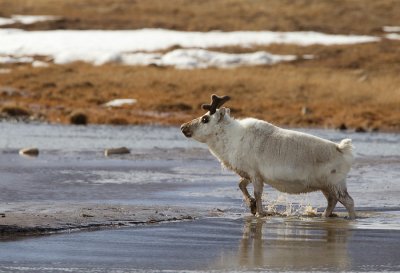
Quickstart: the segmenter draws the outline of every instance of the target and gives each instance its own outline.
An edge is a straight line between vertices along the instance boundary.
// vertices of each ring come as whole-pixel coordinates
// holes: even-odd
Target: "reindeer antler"
[[[211,96],[212,102],[211,104],[204,104],[202,105],[202,109],[207,110],[210,112],[210,115],[213,115],[216,111],[219,108],[226,102],[230,100],[230,98],[231,97],[227,96],[220,97],[214,94]]]

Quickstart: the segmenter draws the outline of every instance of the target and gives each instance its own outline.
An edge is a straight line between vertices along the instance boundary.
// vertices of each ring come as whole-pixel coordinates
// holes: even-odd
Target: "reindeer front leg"
[[[244,178],[240,178],[242,179],[239,182],[239,187],[243,194],[245,202],[249,207],[251,211],[252,214],[255,215],[257,211],[256,210],[256,201],[249,193],[247,189],[248,184],[252,183],[251,182],[250,180]]]
[[[262,198],[263,188],[264,184],[262,180],[258,179],[255,179],[253,182],[255,199],[256,201],[256,208],[257,216],[262,217],[267,216],[267,214],[268,213],[264,212],[262,205]]]

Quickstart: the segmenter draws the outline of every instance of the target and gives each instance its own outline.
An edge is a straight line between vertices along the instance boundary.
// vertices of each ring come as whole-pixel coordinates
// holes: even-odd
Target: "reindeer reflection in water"
[[[263,219],[251,217],[245,220],[242,238],[240,241],[237,253],[226,253],[221,256],[220,263],[221,268],[239,268],[254,269],[267,268],[272,269],[277,268],[290,270],[331,269],[340,270],[338,271],[349,269],[351,264],[348,255],[347,244],[347,240],[351,233],[348,221],[333,221],[309,222],[305,220],[292,220],[288,219],[273,223],[267,219]]]

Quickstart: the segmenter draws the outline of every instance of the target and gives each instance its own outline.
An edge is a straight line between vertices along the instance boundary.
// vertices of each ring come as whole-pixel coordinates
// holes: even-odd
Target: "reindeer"
[[[262,198],[263,188],[265,183],[282,192],[293,194],[306,193],[316,191],[322,191],[327,200],[328,205],[322,216],[330,217],[338,201],[347,209],[350,220],[356,217],[353,200],[347,191],[346,178],[354,159],[352,152],[352,144],[350,139],[344,139],[339,144],[308,134],[280,128],[265,121],[252,118],[236,119],[230,116],[230,108],[220,107],[229,100],[229,96],[220,97],[212,94],[212,102],[201,107],[208,111],[205,115],[183,124],[181,128],[182,133],[187,137],[208,145],[210,151],[226,168],[231,170],[240,176],[239,187],[243,194],[244,199],[253,215],[266,216],[262,204]],[[254,198],[248,193],[247,186],[251,183],[253,184],[254,192]]]

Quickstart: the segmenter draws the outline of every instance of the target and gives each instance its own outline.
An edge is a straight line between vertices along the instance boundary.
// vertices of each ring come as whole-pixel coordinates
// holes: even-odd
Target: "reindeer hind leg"
[[[349,215],[349,219],[355,219],[356,217],[354,206],[354,202],[351,196],[348,194],[347,189],[345,189],[343,190],[338,192],[338,200],[347,210]]]
[[[334,216],[333,211],[338,201],[334,193],[330,191],[326,190],[324,190],[322,191],[327,200],[328,204],[326,209],[325,210],[323,214],[324,217],[330,217]]]

